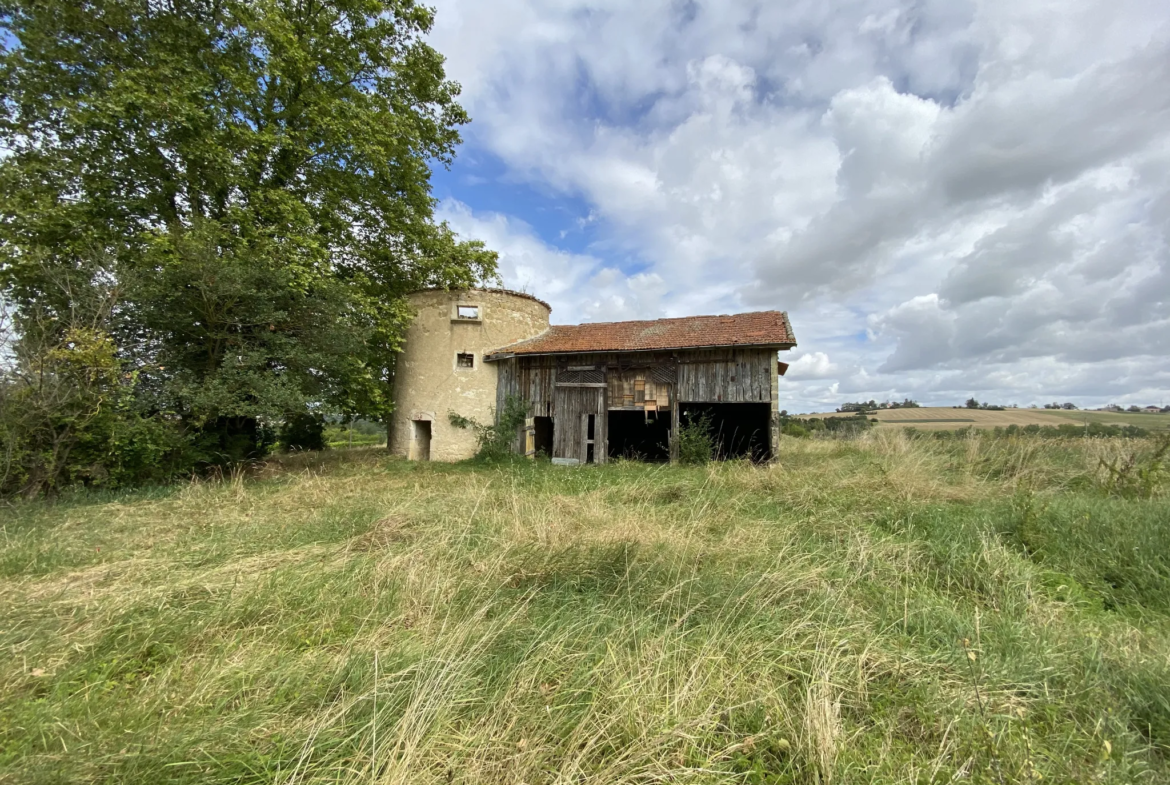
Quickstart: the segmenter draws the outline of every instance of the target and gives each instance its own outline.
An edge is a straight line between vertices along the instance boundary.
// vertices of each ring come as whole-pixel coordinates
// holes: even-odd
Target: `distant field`
[[[1125,425],[1133,425],[1152,430],[1170,430],[1170,414],[1152,414],[1072,411],[1057,411],[1051,413],[1067,421],[1072,420],[1079,422],[1093,421],[1124,426]]]
[[[880,410],[870,416],[878,419],[882,426],[897,427],[912,427],[925,430],[948,430],[968,427],[983,428],[1005,427],[1013,424],[1023,426],[1032,424],[1054,426],[1072,422],[1080,423],[1093,422],[1120,425],[1135,425],[1152,430],[1170,430],[1170,415],[1166,415],[1033,409],[1010,409],[995,411],[945,407],[923,407],[915,409]],[[855,416],[850,413],[829,412],[805,415],[800,417],[843,417]]]

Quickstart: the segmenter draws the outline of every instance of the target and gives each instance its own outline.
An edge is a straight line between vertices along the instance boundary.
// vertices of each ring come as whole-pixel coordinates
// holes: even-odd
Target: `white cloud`
[[[832,377],[838,372],[838,366],[830,361],[828,355],[823,352],[804,353],[792,360],[786,378],[791,381],[811,379],[822,379]]]
[[[585,255],[555,250],[513,217],[476,214],[459,204],[446,207],[454,225],[502,251],[505,278],[551,300],[564,320],[625,318],[780,306],[790,310],[802,350],[784,390],[810,406],[844,398],[912,395],[942,402],[967,394],[1021,404],[1056,397],[1098,402],[1170,389],[1160,358],[1170,354],[1170,96],[1170,10],[1164,3],[1129,0],[855,2],[844,8],[827,4],[627,2],[615,0],[442,0],[434,40],[467,90],[470,144],[491,150],[517,178],[585,200],[602,245]],[[639,273],[625,275],[610,256],[614,249],[643,263]]]
[[[595,256],[569,253],[546,244],[525,222],[497,213],[475,215],[465,204],[452,200],[441,205],[438,218],[448,222],[460,235],[481,240],[498,253],[500,273],[508,287],[535,295],[549,303],[553,310],[552,323],[577,323],[583,321],[608,321],[638,318],[647,313],[659,313],[665,287],[663,279],[653,272],[627,276]]]

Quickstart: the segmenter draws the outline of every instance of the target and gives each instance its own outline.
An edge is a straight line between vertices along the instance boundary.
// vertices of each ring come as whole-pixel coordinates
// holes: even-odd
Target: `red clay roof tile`
[[[571,325],[555,325],[539,336],[494,350],[493,355],[516,355],[638,351],[736,346],[774,346],[778,348],[788,348],[797,345],[786,312],[765,311],[731,315],[697,316],[646,321],[633,321]]]

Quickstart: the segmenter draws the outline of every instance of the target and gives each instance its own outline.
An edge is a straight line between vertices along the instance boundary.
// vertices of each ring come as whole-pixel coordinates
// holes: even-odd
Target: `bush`
[[[12,363],[0,376],[0,494],[31,497],[54,493],[69,486],[116,487],[142,482],[166,480],[187,468],[182,434],[178,422],[158,414],[149,418],[137,408],[134,394],[138,375],[125,370],[112,340],[103,330],[70,328],[57,337],[32,330],[17,342]]]
[[[710,462],[714,456],[716,445],[715,437],[712,433],[712,419],[710,413],[702,413],[690,419],[679,427],[678,438],[678,459],[681,464],[698,465]]]
[[[275,428],[254,417],[244,416],[221,416],[207,423],[192,435],[191,440],[196,466],[201,469],[214,471],[221,468],[260,461],[269,455],[277,440]]]
[[[781,430],[782,434],[798,438],[808,438],[810,434],[809,429],[805,427],[797,421],[787,421],[782,426]]]
[[[478,444],[477,459],[492,462],[496,462],[511,459],[515,454],[513,447],[517,437],[517,429],[524,424],[527,418],[527,406],[523,400],[518,397],[509,395],[506,400],[503,411],[499,412],[493,424],[488,425],[482,424],[472,418],[465,417],[452,411],[448,413],[449,422],[457,428],[474,430]]]
[[[319,451],[327,448],[325,433],[325,420],[323,415],[305,412],[296,414],[287,418],[280,431],[278,438],[278,443],[281,450],[287,452],[312,451]]]

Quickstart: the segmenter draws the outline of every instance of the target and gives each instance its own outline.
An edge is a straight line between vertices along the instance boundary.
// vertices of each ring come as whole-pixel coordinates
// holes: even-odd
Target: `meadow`
[[[406,463],[373,448],[288,457],[246,475],[120,494],[82,494],[0,509],[0,783],[552,783],[1167,782],[1170,773],[1170,504],[1147,440],[966,437],[942,441],[879,428],[855,440],[783,439],[779,461],[766,467],[734,462],[690,467],[629,463],[574,469],[521,461],[507,465]],[[1128,458],[1155,478],[1131,494],[1110,480],[1100,461],[1126,466]]]
[[[977,429],[1005,428],[1014,425],[1021,427],[1032,425],[1057,427],[1063,424],[1083,425],[1093,423],[1121,426],[1133,425],[1149,431],[1170,431],[1170,415],[1137,413],[1123,413],[1075,410],[1015,409],[991,410],[950,407],[919,407],[902,409],[883,409],[872,412],[869,416],[878,420],[878,428],[910,427],[919,430],[954,430],[969,427]],[[830,412],[804,415],[798,417],[851,417],[852,413]]]

